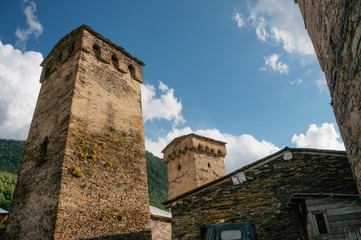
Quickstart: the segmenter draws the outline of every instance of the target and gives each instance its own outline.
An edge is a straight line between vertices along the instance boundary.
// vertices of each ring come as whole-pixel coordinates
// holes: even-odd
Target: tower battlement
[[[168,169],[168,180],[169,186],[168,190],[169,200],[183,193],[205,184],[225,175],[224,158],[227,153],[225,144],[226,143],[192,133],[176,138],[165,147],[162,151],[164,155],[164,161],[167,165]]]

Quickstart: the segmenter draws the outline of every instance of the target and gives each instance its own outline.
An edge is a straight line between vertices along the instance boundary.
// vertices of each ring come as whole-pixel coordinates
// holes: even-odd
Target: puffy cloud
[[[4,45],[0,40],[0,83],[1,87],[0,102],[0,138],[22,139],[26,139],[37,98],[40,87],[39,79],[42,69],[39,64],[43,61],[42,53],[30,51],[26,52],[22,52],[16,49],[11,45],[8,44]]]
[[[293,81],[290,82],[292,86],[293,85],[295,84],[298,85],[302,84],[303,81],[302,78],[298,78],[297,80]]]
[[[184,122],[185,121],[181,113],[182,109],[182,105],[180,101],[174,96],[174,90],[171,88],[170,90],[163,82],[159,81],[158,89],[162,91],[161,95],[157,99],[155,88],[152,84],[144,84],[141,86],[142,90],[143,117],[145,122],[149,120],[151,121],[155,119],[164,119],[170,121],[174,121],[174,126]]]
[[[245,26],[245,22],[242,15],[239,12],[235,11],[233,16],[232,19],[233,20],[237,23],[238,28],[241,28]]]
[[[340,137],[332,123],[323,123],[321,127],[319,127],[315,124],[310,124],[308,129],[305,135],[303,134],[298,135],[294,134],[292,138],[292,143],[296,143],[297,147],[304,148],[330,149],[339,150],[345,150],[342,140],[338,140]]]
[[[163,157],[161,151],[164,147],[176,137],[194,132],[195,133],[204,136],[212,138],[216,140],[227,142],[227,146],[226,144],[228,154],[225,158],[225,164],[226,172],[229,173],[246,165],[254,161],[280,150],[280,149],[270,142],[264,141],[266,140],[259,141],[252,136],[247,134],[243,134],[238,136],[226,133],[221,133],[219,130],[215,129],[198,130],[194,131],[191,128],[187,127],[186,128],[178,129],[175,128],[164,137],[159,137],[156,141],[146,138],[146,149],[159,157]]]
[[[258,38],[263,41],[272,40],[283,45],[284,50],[290,53],[297,53],[303,55],[315,55],[314,49],[304,25],[298,6],[293,1],[285,0],[259,0],[256,4],[250,6],[250,15],[249,19],[254,27],[255,27]]]
[[[17,46],[24,50],[25,48],[26,41],[27,41],[30,35],[34,35],[37,38],[41,35],[43,31],[43,27],[37,18],[35,14],[36,10],[37,10],[36,5],[33,1],[25,0],[24,1],[24,3],[28,5],[25,8],[24,13],[26,17],[26,21],[28,26],[28,28],[24,29],[20,29],[18,28],[15,33],[18,39],[17,44]]]
[[[266,71],[271,70],[280,72],[281,74],[285,73],[286,75],[289,71],[289,68],[287,64],[280,61],[279,60],[279,55],[277,54],[273,54],[265,58],[265,66],[260,69],[262,71]]]

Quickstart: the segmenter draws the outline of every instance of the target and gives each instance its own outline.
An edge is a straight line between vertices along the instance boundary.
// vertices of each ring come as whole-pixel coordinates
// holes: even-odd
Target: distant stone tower
[[[61,39],[41,64],[43,70],[40,79],[42,84],[31,126],[19,174],[13,202],[5,234],[8,239],[151,239],[150,220],[142,114],[140,85],[143,81],[142,72],[143,63],[118,46],[94,31],[90,27],[83,25]]]
[[[226,174],[223,160],[226,154],[225,142],[218,141],[205,137],[194,134],[190,134],[176,138],[165,147],[162,152],[164,155],[164,161],[167,165],[168,171],[168,183],[169,187],[168,194],[169,200],[181,194],[203,185],[225,175]]]

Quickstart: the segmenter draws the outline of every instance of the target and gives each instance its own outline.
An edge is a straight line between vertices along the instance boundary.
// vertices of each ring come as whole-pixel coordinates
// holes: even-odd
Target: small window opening
[[[131,78],[135,79],[135,69],[133,65],[129,65],[128,68]]]
[[[48,77],[50,74],[50,67],[47,67],[44,74],[44,78],[48,78]]]
[[[101,51],[99,46],[95,44],[93,46],[93,51],[97,59],[98,58],[99,59],[101,55]]]
[[[40,155],[39,160],[37,165],[39,166],[47,160],[47,153],[48,141],[48,137],[45,137],[44,141],[43,139],[43,142],[40,147]]]
[[[208,162],[208,168],[212,167],[211,166],[210,162],[209,164]]]
[[[119,61],[116,55],[114,53],[111,58],[112,63],[115,68],[118,69],[119,67]]]
[[[72,54],[74,51],[75,47],[75,43],[73,42],[68,49],[68,56]]]
[[[63,55],[61,51],[58,57],[58,62],[62,62]]]
[[[320,234],[326,234],[328,233],[326,224],[325,217],[323,213],[318,213],[320,214],[315,214],[315,217],[316,221],[319,231]]]
[[[179,172],[181,170],[181,166],[179,162],[178,164],[177,169]]]

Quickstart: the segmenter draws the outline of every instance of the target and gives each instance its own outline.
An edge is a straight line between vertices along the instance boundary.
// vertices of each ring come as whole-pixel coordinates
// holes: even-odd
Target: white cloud
[[[34,35],[37,38],[41,35],[43,31],[43,27],[39,21],[35,13],[37,9],[35,4],[33,1],[25,0],[24,1],[24,3],[28,5],[25,8],[24,13],[26,17],[26,21],[28,25],[28,28],[24,29],[20,29],[18,28],[15,33],[18,39],[17,44],[17,46],[24,50],[25,48],[26,41],[27,41],[30,35]]]
[[[279,60],[279,55],[277,54],[273,54],[265,58],[265,66],[260,69],[262,71],[266,71],[271,70],[280,72],[282,74],[286,74],[289,72],[289,68],[287,64],[280,61]]]
[[[232,19],[233,20],[237,23],[238,28],[241,28],[245,26],[245,22],[242,15],[239,12],[235,11],[233,16]]]
[[[263,41],[272,40],[277,43],[281,43],[285,51],[289,53],[297,53],[303,55],[315,55],[314,49],[304,25],[303,20],[297,5],[293,1],[287,0],[259,0],[256,4],[250,6],[250,15],[249,19],[254,27],[255,27],[258,38]]]
[[[155,86],[148,84],[144,84],[141,86],[142,92],[143,117],[144,122],[149,121],[156,119],[164,119],[170,121],[174,121],[174,126],[175,126],[185,121],[181,113],[182,109],[182,105],[180,101],[174,96],[174,90],[171,88],[170,90],[163,82],[159,81],[158,89],[163,93],[158,97],[156,95]]]
[[[223,141],[227,143],[227,155],[225,158],[225,164],[226,172],[229,173],[242,167],[254,161],[280,150],[280,149],[270,142],[264,141],[266,140],[259,141],[252,136],[247,134],[243,134],[238,136],[226,133],[222,133],[216,129],[210,129],[193,131],[191,128],[187,127],[186,128],[178,129],[175,128],[164,137],[160,137],[155,141],[146,138],[145,145],[146,143],[146,149],[159,157],[163,157],[161,151],[164,147],[176,137],[194,132],[195,133],[204,136],[212,138],[216,140]]]
[[[320,77],[316,80],[316,84],[318,87],[320,91],[321,92],[322,92],[326,89],[327,85],[327,83],[325,77],[323,73],[321,73]]]
[[[303,81],[302,78],[298,78],[297,80],[293,81],[290,82],[292,86],[293,85],[295,84],[298,85],[302,84]]]
[[[43,59],[42,54],[38,52],[29,51],[25,52],[16,49],[11,45],[8,44],[4,45],[0,40],[0,84],[1,88],[0,101],[0,138],[22,139],[26,139],[37,98],[40,87],[39,79],[41,72],[41,67],[39,66]]]
[[[306,132],[306,135],[302,134],[296,135],[295,133],[292,138],[292,143],[294,143],[300,148],[309,148],[326,149],[343,150],[345,149],[342,140],[338,140],[341,136],[337,133],[333,124],[323,123],[321,127],[319,127],[315,124],[309,124],[309,128]]]

